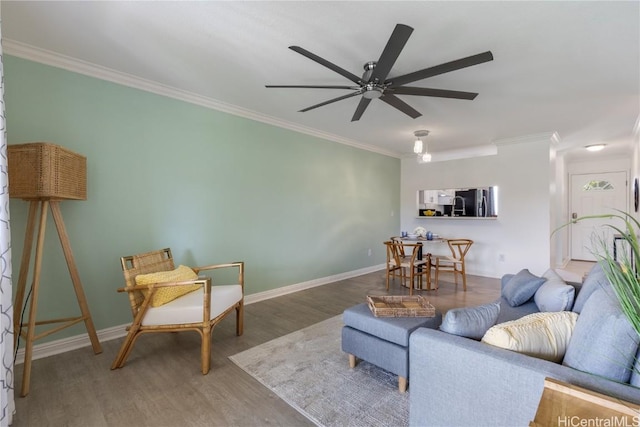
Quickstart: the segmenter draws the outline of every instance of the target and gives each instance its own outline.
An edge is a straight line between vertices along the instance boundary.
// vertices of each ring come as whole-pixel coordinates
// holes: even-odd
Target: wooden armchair
[[[212,331],[216,324],[235,310],[236,314],[236,333],[239,337],[243,332],[244,282],[244,262],[237,262],[192,268],[181,266],[175,270],[170,248],[120,258],[126,286],[117,290],[128,294],[134,322],[127,328],[128,333],[110,369],[121,368],[127,359],[137,338],[144,333],[195,331],[201,335],[201,369],[203,374],[208,374],[210,367],[211,343]],[[198,277],[199,272],[226,268],[238,268],[238,284],[212,286],[210,277]],[[174,277],[172,279],[157,280],[163,277]],[[165,303],[158,299],[172,299]]]

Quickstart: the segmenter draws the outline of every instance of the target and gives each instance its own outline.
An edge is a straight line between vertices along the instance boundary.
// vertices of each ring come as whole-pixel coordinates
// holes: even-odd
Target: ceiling
[[[465,149],[529,135],[558,132],[561,149],[605,142],[608,150],[629,150],[640,114],[640,2],[545,1],[401,2],[356,1],[254,2],[219,1],[175,2],[23,2],[1,1],[2,33],[5,53],[23,55],[31,50],[51,52],[181,91],[277,124],[400,157],[411,155],[414,130],[430,130],[426,141],[431,152]],[[350,80],[287,48],[295,44],[359,76],[366,61],[377,61],[398,22],[415,28],[391,71],[390,78],[490,50],[495,60],[411,83],[415,86],[480,93],[474,101],[441,98],[397,95],[423,115],[415,120],[379,100],[374,100],[359,121],[350,122],[360,97],[353,97],[303,113],[298,110],[350,92],[324,89],[267,89],[264,85],[351,85]]]

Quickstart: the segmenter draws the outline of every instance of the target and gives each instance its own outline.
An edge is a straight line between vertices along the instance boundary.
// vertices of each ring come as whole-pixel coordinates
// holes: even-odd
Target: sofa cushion
[[[496,325],[490,328],[482,338],[482,342],[498,347],[555,362],[561,362],[575,326],[578,315],[570,311],[557,312],[534,313],[516,320]]]
[[[535,293],[534,300],[537,306],[541,312],[555,312],[571,310],[574,301],[575,289],[573,286],[567,284],[553,269],[549,269],[542,275],[546,280]]]
[[[496,324],[502,323],[518,319],[526,315],[536,313],[540,311],[535,303],[536,302],[532,299],[525,303],[517,307],[512,307],[503,296],[500,299],[500,310],[498,318]]]
[[[488,329],[496,323],[500,310],[500,299],[491,303],[473,307],[456,308],[448,310],[439,329],[450,334],[480,340]]]
[[[502,290],[502,294],[511,306],[516,307],[523,304],[533,297],[538,288],[544,283],[546,279],[541,277],[536,276],[531,273],[527,269],[523,269],[508,280]]]
[[[343,313],[343,321],[345,325],[386,341],[405,347],[409,345],[409,338],[411,333],[419,327],[436,328],[441,322],[442,318],[440,313],[436,312],[435,317],[376,317],[371,311],[367,303],[362,303],[346,309]]]
[[[600,263],[596,263],[589,272],[583,283],[579,292],[575,299],[574,305],[572,311],[580,314],[588,298],[598,289],[605,287],[609,287],[610,285],[603,268]]]
[[[609,287],[609,291],[602,289],[595,290],[582,309],[564,359],[563,364],[572,368],[623,383],[629,382],[632,367],[637,352],[639,340],[638,335],[624,314],[617,299]]]
[[[198,276],[192,269],[183,265],[181,265],[174,270],[155,272],[157,273],[140,274],[135,277],[136,285],[149,285],[157,283],[178,282],[197,280]],[[151,307],[158,307],[168,303],[186,294],[202,288],[201,284],[194,284],[190,285],[163,287],[157,289],[151,300]],[[142,290],[146,297],[148,292],[147,290]]]

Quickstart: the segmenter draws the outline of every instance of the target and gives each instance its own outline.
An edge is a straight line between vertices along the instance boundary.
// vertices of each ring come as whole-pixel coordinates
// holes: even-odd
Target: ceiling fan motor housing
[[[369,83],[363,88],[365,88],[365,92],[363,93],[363,97],[369,99],[375,99],[381,97],[383,93],[384,89],[381,87],[377,85],[371,84],[373,83]]]

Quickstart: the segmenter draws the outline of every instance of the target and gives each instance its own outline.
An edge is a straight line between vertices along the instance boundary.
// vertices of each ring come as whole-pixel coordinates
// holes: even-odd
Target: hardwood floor
[[[365,301],[365,295],[386,295],[384,270],[249,305],[245,306],[245,331],[243,336],[235,337],[235,317],[231,316],[220,323],[213,332],[212,364],[210,373],[204,376],[199,372],[200,342],[197,333],[151,334],[140,337],[124,368],[113,371],[109,369],[123,339],[102,342],[103,353],[95,356],[89,347],[33,361],[30,394],[24,398],[16,397],[16,413],[13,426],[270,426],[305,426],[314,424],[231,362],[229,356],[339,314],[346,308]],[[495,300],[499,295],[499,280],[468,275],[468,291],[463,293],[461,283],[457,291],[449,274],[442,278],[439,291],[420,292],[443,313],[452,307],[471,306]],[[392,282],[390,294],[409,294],[407,290]],[[14,383],[19,385],[22,377],[22,365],[17,365]]]

